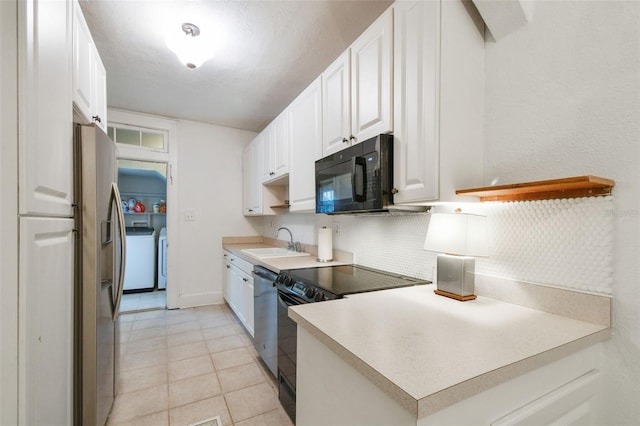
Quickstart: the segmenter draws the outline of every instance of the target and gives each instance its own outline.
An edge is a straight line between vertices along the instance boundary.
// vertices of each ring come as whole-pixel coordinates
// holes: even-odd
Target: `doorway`
[[[125,219],[127,246],[124,291],[120,307],[120,313],[125,313],[166,308],[167,270],[167,171],[168,167],[166,162],[124,159],[117,159],[118,170],[117,177],[123,204],[123,211]]]

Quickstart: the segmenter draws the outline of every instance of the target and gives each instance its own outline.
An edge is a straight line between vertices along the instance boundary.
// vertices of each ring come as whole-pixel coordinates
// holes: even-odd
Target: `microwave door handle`
[[[366,159],[363,157],[352,157],[352,187],[353,201],[358,202],[366,202]]]

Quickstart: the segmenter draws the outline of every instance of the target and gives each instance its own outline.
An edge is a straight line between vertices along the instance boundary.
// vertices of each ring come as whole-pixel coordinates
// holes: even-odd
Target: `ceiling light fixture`
[[[184,33],[177,33],[168,37],[166,42],[168,47],[177,55],[178,59],[190,69],[194,69],[200,66],[207,60],[213,56],[210,40],[204,37],[200,36],[200,31],[199,27],[191,23],[183,23],[181,28]]]

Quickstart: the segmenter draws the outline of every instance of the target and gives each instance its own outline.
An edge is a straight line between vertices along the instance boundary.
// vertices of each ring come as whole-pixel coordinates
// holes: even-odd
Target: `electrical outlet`
[[[184,214],[184,220],[187,221],[195,221],[195,212],[192,210],[186,210]]]
[[[338,223],[334,223],[333,226],[333,231],[336,236],[340,234],[341,229],[340,228],[340,224]]]

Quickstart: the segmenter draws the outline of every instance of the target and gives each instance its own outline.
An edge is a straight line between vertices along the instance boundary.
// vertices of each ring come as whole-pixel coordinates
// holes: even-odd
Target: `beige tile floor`
[[[119,311],[121,314],[126,313],[152,309],[165,308],[166,306],[166,290],[155,290],[151,292],[127,293],[122,295]]]
[[[241,324],[226,304],[181,310],[157,310],[120,315],[121,364],[116,397],[108,425],[186,425],[220,415],[224,425],[250,426],[255,425],[293,425],[278,401],[276,380],[267,368],[261,363],[248,335]]]

